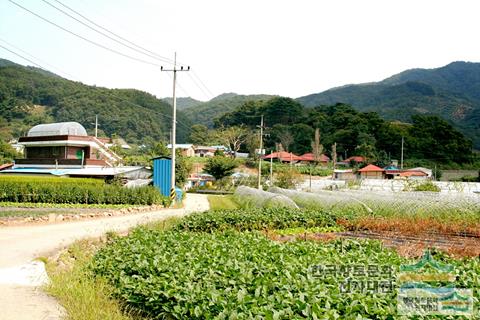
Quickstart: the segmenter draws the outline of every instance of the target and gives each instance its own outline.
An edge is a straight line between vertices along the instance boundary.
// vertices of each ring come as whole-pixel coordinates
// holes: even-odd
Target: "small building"
[[[407,170],[409,171],[418,171],[422,172],[426,174],[427,178],[432,178],[433,176],[433,171],[430,169],[422,167],[417,167],[413,168]]]
[[[86,135],[88,134],[82,125],[76,122],[64,122],[60,123],[42,124],[32,127],[26,136],[19,139],[17,143],[24,146],[24,159],[15,159],[15,168],[27,167],[46,168],[53,168],[57,169],[64,168],[105,167],[111,167],[120,163],[122,159],[105,145],[105,144],[95,137]]]
[[[370,164],[365,167],[357,171],[361,179],[383,179],[384,177],[385,170],[375,165],[371,164]]]
[[[151,177],[151,171],[139,166],[121,166],[121,158],[106,146],[102,141],[95,137],[89,136],[83,126],[76,122],[64,122],[60,123],[43,124],[32,127],[25,137],[21,137],[17,142],[24,147],[24,159],[15,159],[13,166],[0,171],[1,175],[44,175],[68,177],[90,177],[108,179],[119,177],[127,179],[145,179]]]
[[[313,153],[306,153],[299,157],[303,158],[302,159],[301,162],[311,163],[315,162],[315,157]],[[323,165],[327,165],[329,163],[330,159],[329,157],[323,154],[321,154],[318,160],[319,164]]]
[[[195,156],[195,150],[193,144],[176,144],[175,147],[176,150],[180,150],[182,156],[191,157]],[[170,149],[172,148],[172,144],[168,144],[166,148]]]
[[[334,172],[334,180],[343,180],[347,181],[354,180],[358,177],[356,176],[355,172],[354,174],[352,169],[335,169]]]
[[[351,156],[344,160],[339,162],[337,162],[337,164],[346,166],[350,166],[352,164],[366,163],[366,159],[364,157],[360,156]]]
[[[385,178],[388,179],[395,179],[400,177],[400,175],[403,171],[396,166],[392,164],[392,165],[387,166],[384,168],[385,172]]]
[[[276,160],[280,162],[292,163],[302,161],[302,158],[292,153],[282,151],[278,152],[275,152],[265,156],[261,159],[269,160],[271,159]]]
[[[194,151],[194,155],[197,157],[213,157],[215,153],[217,150],[215,147],[211,146],[195,146]]]
[[[428,179],[428,177],[427,173],[424,172],[419,170],[414,170],[410,169],[404,171],[399,174],[399,177],[404,178],[410,179],[414,179],[421,180]]]

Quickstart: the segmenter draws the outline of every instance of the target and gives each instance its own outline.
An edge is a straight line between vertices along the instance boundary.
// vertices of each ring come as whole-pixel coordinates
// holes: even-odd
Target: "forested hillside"
[[[248,102],[235,110],[222,116],[215,121],[218,127],[246,127],[246,132],[256,132],[260,119],[260,115],[264,115],[265,125],[265,145],[268,150],[275,150],[280,143],[284,149],[300,154],[311,152],[315,129],[320,129],[320,142],[323,146],[324,152],[332,156],[332,147],[335,142],[338,158],[343,159],[356,154],[365,157],[367,161],[385,165],[389,163],[391,159],[400,159],[402,137],[404,137],[404,157],[413,165],[423,165],[432,166],[437,163],[452,164],[471,163],[473,158],[471,141],[444,120],[435,115],[413,115],[408,123],[384,120],[376,112],[359,112],[349,105],[340,104],[310,108],[306,108],[297,101],[283,97],[276,97],[266,101]]]
[[[124,138],[131,143],[140,143],[146,139],[158,141],[168,139],[171,126],[171,106],[165,102],[148,93],[132,89],[110,89],[93,86],[88,86],[81,83],[64,79],[51,73],[37,68],[21,66],[6,60],[0,60],[0,132],[3,140],[7,140],[25,135],[31,126],[41,123],[61,121],[76,121],[80,123],[92,134],[96,115],[98,115],[100,132],[108,136],[115,134]],[[186,141],[192,123],[179,111],[178,116],[177,137],[178,141],[182,142]]]
[[[213,127],[214,123],[214,119],[234,110],[239,107],[244,103],[248,101],[253,101],[266,100],[274,96],[264,95],[238,95],[234,93],[225,93],[214,98],[206,102],[184,109],[185,114],[193,123],[205,125],[208,127]]]
[[[444,67],[435,69],[418,69],[408,70],[380,82],[357,85],[352,85],[331,89],[324,92],[299,98],[297,100],[306,106],[311,107],[322,105],[330,105],[338,103],[346,103],[351,105],[359,111],[375,111],[385,118],[394,120],[409,121],[412,115],[419,114],[434,114],[439,115],[453,124],[473,141],[476,148],[480,150],[480,63],[454,62]]]

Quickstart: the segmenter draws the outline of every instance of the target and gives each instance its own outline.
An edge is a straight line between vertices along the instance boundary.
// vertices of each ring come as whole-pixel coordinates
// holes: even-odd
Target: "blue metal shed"
[[[168,197],[170,195],[171,185],[171,158],[164,156],[162,157],[158,157],[153,159],[153,185],[158,188],[163,195]]]

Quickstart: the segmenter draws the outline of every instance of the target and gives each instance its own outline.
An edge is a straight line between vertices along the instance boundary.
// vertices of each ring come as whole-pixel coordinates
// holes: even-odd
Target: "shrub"
[[[214,156],[216,157],[209,158],[204,168],[204,171],[210,174],[216,178],[216,179],[220,179],[227,176],[231,175],[234,171],[237,166],[236,160],[223,156]]]
[[[436,192],[440,192],[440,188],[431,181],[427,181],[427,182],[422,183],[414,187],[414,191],[423,191]]]

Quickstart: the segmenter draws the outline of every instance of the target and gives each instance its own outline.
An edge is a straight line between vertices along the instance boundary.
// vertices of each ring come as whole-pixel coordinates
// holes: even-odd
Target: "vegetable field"
[[[221,210],[193,214],[182,219],[167,231],[148,228],[138,228],[125,238],[116,238],[94,256],[91,269],[96,276],[107,280],[114,288],[113,295],[148,318],[160,319],[398,319],[396,281],[400,265],[417,263],[418,256],[410,257],[381,241],[348,239],[337,235],[350,228],[358,228],[359,219],[368,217],[365,213],[357,214],[349,210],[276,208]],[[454,267],[456,278],[456,286],[473,289],[474,302],[478,304],[480,283],[480,260],[476,258],[455,259],[442,251],[431,249],[435,260]],[[385,284],[377,290],[346,289],[349,277],[360,267],[381,270],[374,280]],[[334,266],[338,272],[333,273],[317,272],[325,266]],[[364,275],[361,281],[373,280]],[[372,227],[365,224],[363,231]],[[319,235],[332,235],[325,238]]]

